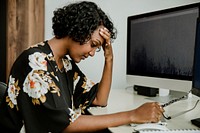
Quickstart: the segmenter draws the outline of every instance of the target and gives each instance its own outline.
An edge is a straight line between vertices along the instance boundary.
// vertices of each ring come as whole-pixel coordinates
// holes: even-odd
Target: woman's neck
[[[59,69],[62,70],[63,66],[62,58],[67,54],[67,40],[64,38],[58,39],[54,37],[55,38],[50,39],[48,42],[49,45],[52,51],[56,62]]]

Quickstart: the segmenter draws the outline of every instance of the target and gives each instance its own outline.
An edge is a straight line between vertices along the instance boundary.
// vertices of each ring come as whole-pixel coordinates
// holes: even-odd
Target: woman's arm
[[[94,115],[83,115],[79,116],[77,120],[76,120],[67,127],[65,129],[63,132],[63,133],[72,132],[92,132],[105,129],[110,127],[114,127],[131,123],[139,123],[152,122],[156,122],[160,121],[161,115],[162,117],[163,110],[164,109],[160,108],[160,105],[154,102],[150,103],[146,103],[142,105],[136,109],[128,111],[120,112],[112,114],[102,115],[92,116]]]
[[[106,106],[107,104],[109,94],[111,86],[112,78],[113,59],[113,55],[112,46],[110,40],[110,35],[109,31],[105,28],[101,28],[99,31],[100,35],[105,39],[105,42],[102,47],[103,47],[105,60],[104,68],[103,70],[102,77],[99,84],[98,91],[96,97],[93,102],[94,105]]]

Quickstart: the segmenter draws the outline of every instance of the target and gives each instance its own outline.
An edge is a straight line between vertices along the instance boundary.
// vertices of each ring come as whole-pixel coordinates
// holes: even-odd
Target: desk
[[[136,93],[129,91],[131,90],[119,89],[115,89],[111,90],[109,98],[107,107],[102,107],[104,108],[98,107],[93,107],[89,109],[89,112],[94,115],[108,114],[117,112],[130,110],[138,107],[144,103],[147,102],[152,102],[152,100],[148,99],[149,97],[138,95]],[[170,120],[166,120],[168,129],[199,129],[199,128],[193,125],[190,121],[192,119],[200,117],[200,104],[199,102],[195,109],[182,115],[181,115]],[[194,95],[190,96],[188,99],[177,102],[165,108],[165,113],[169,115],[172,115],[188,109],[191,109],[199,98]],[[128,125],[124,125],[117,127],[109,128],[110,131],[116,133],[121,133],[122,131],[125,133],[132,133],[134,128]]]

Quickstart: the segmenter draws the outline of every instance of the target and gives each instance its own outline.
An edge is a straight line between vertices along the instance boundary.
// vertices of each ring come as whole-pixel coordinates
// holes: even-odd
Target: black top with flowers
[[[85,109],[90,106],[96,95],[98,84],[95,84],[85,76],[74,62],[66,57],[62,59],[64,66],[64,72],[60,72],[56,63],[53,53],[50,48],[47,41],[38,44],[24,51],[18,58],[15,62],[11,70],[9,78],[7,90],[1,105],[0,106],[0,131],[8,133],[11,132],[13,133],[21,131],[23,124],[27,133],[56,133],[60,132],[67,126],[72,122],[74,122],[82,113],[83,115]]]

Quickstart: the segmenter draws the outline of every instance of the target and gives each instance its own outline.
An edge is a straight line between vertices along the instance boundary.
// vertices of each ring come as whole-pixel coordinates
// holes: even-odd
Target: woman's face
[[[100,35],[99,31],[101,30],[99,29],[104,27],[102,26],[100,26],[100,27],[96,29],[92,35],[90,40],[83,44],[82,45],[78,42],[74,43],[71,47],[69,51],[69,56],[77,63],[81,62],[80,61],[85,59],[89,57],[90,56],[94,56],[96,51],[101,47],[104,42],[104,38]]]

